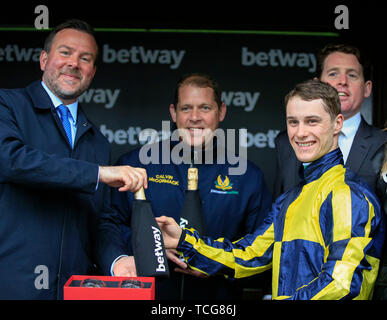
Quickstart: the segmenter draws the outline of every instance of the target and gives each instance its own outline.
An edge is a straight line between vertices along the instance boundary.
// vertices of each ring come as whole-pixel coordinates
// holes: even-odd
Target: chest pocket
[[[156,174],[148,176],[148,188],[147,197],[151,202],[154,215],[157,216],[165,215],[170,216],[176,219],[179,218],[181,210],[183,205],[184,197],[184,189],[181,185],[181,181],[180,181],[175,177],[171,175],[165,174]]]

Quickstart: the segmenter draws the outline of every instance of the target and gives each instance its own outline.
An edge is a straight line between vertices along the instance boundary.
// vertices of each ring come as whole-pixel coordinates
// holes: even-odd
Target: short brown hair
[[[201,88],[209,88],[213,89],[214,95],[214,99],[220,109],[222,103],[221,98],[221,89],[219,85],[213,78],[206,74],[202,73],[192,73],[183,76],[177,83],[175,90],[174,99],[174,105],[176,109],[179,99],[179,89],[183,86],[189,85]]]
[[[288,93],[285,98],[285,105],[287,105],[290,99],[297,96],[298,97],[305,101],[310,101],[320,99],[323,101],[323,105],[325,109],[330,115],[333,120],[337,115],[341,113],[341,108],[340,99],[337,90],[329,84],[316,79],[312,79],[314,80],[309,80],[296,85],[295,88]]]
[[[364,54],[361,54],[360,50],[356,47],[352,45],[348,44],[338,44],[332,43],[327,45],[323,48],[322,48],[318,54],[318,76],[321,77],[324,66],[325,60],[329,55],[335,52],[339,52],[347,54],[351,54],[355,56],[362,67],[362,70],[364,81],[367,81],[371,79],[371,66],[370,61],[366,58]]]
[[[60,24],[53,29],[49,34],[45,40],[43,50],[48,53],[49,53],[51,49],[52,43],[57,33],[65,29],[74,29],[78,31],[84,32],[92,36],[96,42],[97,43],[95,36],[94,29],[86,22],[81,20],[75,19],[70,19]],[[96,57],[95,62],[96,64],[97,58],[97,57]],[[98,52],[98,47],[97,50]]]

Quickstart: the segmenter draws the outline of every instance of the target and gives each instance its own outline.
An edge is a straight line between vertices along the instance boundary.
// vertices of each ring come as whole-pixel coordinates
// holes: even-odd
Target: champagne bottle
[[[131,221],[132,237],[132,247],[138,276],[150,277],[161,276],[169,276],[169,269],[162,234],[154,217],[151,206],[150,201],[146,199],[144,189],[142,188],[134,193],[134,198]]]
[[[180,227],[185,228],[193,228],[198,231],[201,236],[205,235],[206,231],[205,222],[203,216],[200,195],[198,188],[198,179],[199,173],[197,168],[192,167],[188,168],[187,177],[187,188],[185,192],[185,197],[180,219]]]
[[[197,190],[198,188],[198,169],[196,168],[189,168],[188,171],[188,181],[187,190]]]
[[[144,193],[144,189],[142,186],[139,190],[134,193],[134,198],[137,200],[146,200],[145,191]]]

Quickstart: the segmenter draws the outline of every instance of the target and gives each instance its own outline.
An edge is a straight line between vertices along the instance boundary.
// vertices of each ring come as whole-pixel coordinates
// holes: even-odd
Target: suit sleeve
[[[282,162],[280,158],[281,158],[280,144],[279,137],[277,136],[274,141],[275,141],[275,146],[276,166],[275,175],[274,179],[273,190],[273,194],[274,198],[278,197],[280,195],[284,192],[283,179],[282,175],[281,174],[281,164]]]
[[[244,233],[253,233],[257,227],[261,225],[267,216],[270,211],[272,204],[272,196],[265,182],[263,174],[261,170],[255,167],[250,172],[246,173],[247,176],[251,194],[248,203],[245,214],[246,218]]]
[[[98,223],[95,248],[97,260],[102,270],[103,274],[110,276],[111,267],[114,260],[120,256],[129,254],[122,235],[120,226],[123,222],[122,217],[117,211],[112,208],[110,196],[112,189],[106,185],[103,185],[104,191],[104,200],[103,207],[98,218]]]
[[[116,219],[120,220],[120,232],[122,236],[128,254],[133,255],[132,249],[131,236],[131,229],[130,225],[131,221],[132,208],[134,199],[133,193],[129,192],[120,192],[115,188],[111,190],[111,205],[116,215]],[[120,157],[117,161],[116,165],[129,165],[135,167],[143,167],[138,159],[138,152],[133,151]]]
[[[0,183],[8,183],[21,184],[25,186],[34,186],[38,185],[44,188],[62,188],[71,190],[91,193],[95,192],[98,176],[98,165],[84,161],[67,158],[62,158],[56,155],[43,152],[31,146],[24,143],[22,135],[19,126],[24,125],[19,123],[13,113],[12,108],[7,105],[2,96],[0,96]]]

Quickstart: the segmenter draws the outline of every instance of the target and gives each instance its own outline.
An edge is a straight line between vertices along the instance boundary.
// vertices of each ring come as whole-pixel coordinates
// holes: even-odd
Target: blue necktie
[[[71,127],[69,119],[69,110],[67,106],[61,105],[57,108],[60,114],[62,123],[69,141],[70,145],[71,147],[72,145],[72,140]]]

